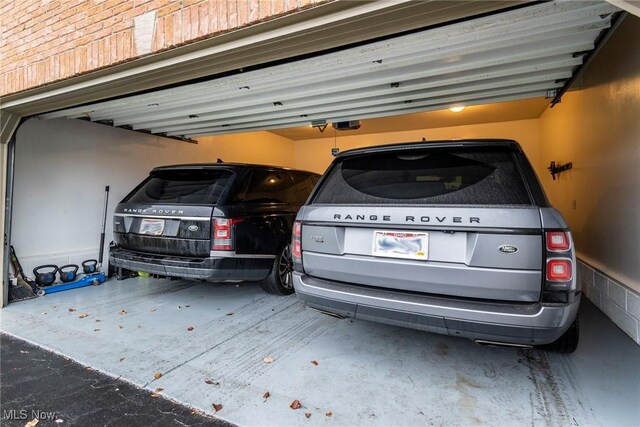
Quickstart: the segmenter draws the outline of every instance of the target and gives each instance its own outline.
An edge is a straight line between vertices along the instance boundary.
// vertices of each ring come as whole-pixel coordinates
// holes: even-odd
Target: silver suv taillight
[[[233,228],[234,220],[227,218],[213,218],[212,250],[221,251],[231,251],[234,249],[233,244]]]
[[[301,245],[302,227],[302,223],[299,221],[295,221],[293,225],[292,238],[292,243],[291,250],[294,270],[298,272],[304,272],[302,264],[302,249]]]
[[[543,301],[548,302],[569,302],[573,291],[574,277],[574,257],[572,251],[572,237],[570,232],[563,230],[545,231],[546,253],[545,280],[545,285],[543,293]]]

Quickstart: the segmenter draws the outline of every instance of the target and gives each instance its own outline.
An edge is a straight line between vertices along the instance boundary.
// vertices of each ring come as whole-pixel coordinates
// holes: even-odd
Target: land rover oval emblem
[[[192,232],[195,232],[199,230],[199,227],[196,225],[190,225],[189,227],[188,225],[188,230]]]
[[[513,254],[517,252],[518,252],[519,249],[516,247],[512,245],[503,245],[499,247],[499,251],[500,251],[506,254]]]

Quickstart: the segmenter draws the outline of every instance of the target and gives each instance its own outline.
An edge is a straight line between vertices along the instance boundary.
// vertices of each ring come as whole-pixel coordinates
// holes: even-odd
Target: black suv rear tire
[[[579,322],[577,317],[567,331],[559,338],[555,341],[549,344],[541,346],[542,349],[560,353],[568,354],[572,353],[577,349],[579,341]]]
[[[262,282],[262,288],[268,293],[282,296],[292,294],[294,291],[292,279],[292,271],[293,269],[290,249],[290,245],[288,245],[282,249],[276,257],[270,273]]]

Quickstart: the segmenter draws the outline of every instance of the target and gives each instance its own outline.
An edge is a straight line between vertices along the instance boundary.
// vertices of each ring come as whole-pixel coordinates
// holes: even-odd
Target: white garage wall
[[[45,120],[31,119],[20,128],[17,135],[12,234],[12,243],[28,275],[34,266],[49,263],[57,264],[78,263],[87,258],[97,258],[99,243],[105,184],[111,187],[106,239],[108,245],[112,234],[110,217],[117,203],[156,166],[176,163],[215,162],[218,157],[226,161],[259,161],[263,163],[293,166],[293,143],[288,139],[266,132],[258,132],[248,135],[203,138],[198,145],[143,134],[78,120]],[[109,254],[105,248],[105,265]]]

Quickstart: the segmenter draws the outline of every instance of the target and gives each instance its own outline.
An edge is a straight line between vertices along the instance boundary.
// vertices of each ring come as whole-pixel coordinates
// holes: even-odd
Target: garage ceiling
[[[612,17],[619,9],[604,2],[584,2],[556,1],[526,7],[481,18],[418,32],[289,63],[206,81],[44,114],[43,118],[82,118],[155,134],[191,138],[199,136],[296,127],[323,120],[327,122],[366,119],[444,109],[456,104],[475,105],[546,96],[548,92],[562,87],[591,50],[600,34],[611,26]]]

